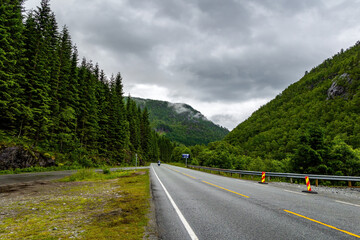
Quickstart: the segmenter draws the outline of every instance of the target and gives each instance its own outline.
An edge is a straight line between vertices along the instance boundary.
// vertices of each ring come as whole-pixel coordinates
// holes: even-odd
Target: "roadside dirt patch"
[[[144,171],[137,171],[139,172],[135,172],[134,175],[144,175],[147,173]]]
[[[0,239],[141,239],[144,235],[144,230],[147,224],[146,214],[149,210],[149,177],[146,171],[144,173],[128,175],[114,179],[77,182],[62,182],[40,181],[20,184],[2,185],[0,189]]]
[[[23,196],[30,195],[36,193],[40,193],[50,191],[54,189],[55,188],[60,188],[66,186],[72,186],[82,184],[84,183],[79,182],[70,182],[64,183],[48,181],[33,181],[35,182],[30,182],[18,184],[12,184],[4,185],[0,186],[0,197],[10,197],[8,198],[19,196]]]

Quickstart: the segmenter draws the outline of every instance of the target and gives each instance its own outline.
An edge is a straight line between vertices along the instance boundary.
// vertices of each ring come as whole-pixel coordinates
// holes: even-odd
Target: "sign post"
[[[187,160],[190,156],[190,154],[182,154],[182,158],[185,158],[186,162],[186,168],[187,166]]]
[[[137,170],[137,153],[134,155],[136,156],[135,167]]]

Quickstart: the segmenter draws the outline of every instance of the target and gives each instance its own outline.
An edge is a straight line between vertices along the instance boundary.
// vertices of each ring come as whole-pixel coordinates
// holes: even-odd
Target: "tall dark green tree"
[[[99,125],[98,124],[98,109],[97,107],[98,103],[96,97],[96,81],[95,77],[92,73],[92,64],[87,62],[85,58],[83,58],[80,68],[79,73],[79,109],[78,107],[79,112],[77,124],[77,128],[81,146],[85,148],[89,147],[95,150],[97,146]]]
[[[100,126],[99,135],[99,148],[101,152],[104,156],[112,156],[107,153],[107,149],[109,148],[109,142],[110,144],[109,138],[110,114],[109,110],[111,105],[110,101],[111,101],[110,87],[109,84],[108,80],[103,70],[100,70],[98,77],[99,79],[97,87],[97,95],[99,106],[98,104],[99,120],[99,128]],[[97,74],[95,70],[95,75]]]
[[[3,0],[0,5],[0,113],[0,129],[10,131],[14,134],[17,122],[22,111],[24,111],[23,101],[22,97],[24,93],[20,85],[24,78],[22,65],[23,61],[24,44],[23,40],[23,29],[21,9],[22,1],[18,0]]]
[[[149,118],[149,114],[147,108],[145,108],[142,113],[140,121],[140,125],[141,149],[145,155],[146,159],[150,158],[149,157],[149,153],[151,141],[151,132]]]
[[[133,101],[129,95],[127,99],[126,108],[127,116],[127,120],[129,123],[130,144],[131,149],[137,153],[140,149],[141,142],[140,133],[140,115],[138,114],[138,110],[135,101]]]
[[[27,110],[24,114],[21,130],[25,136],[35,139],[35,143],[43,139],[46,143],[46,138],[49,134],[49,129],[52,124],[51,121],[51,111],[50,107],[51,97],[50,93],[51,87],[51,78],[57,57],[56,50],[58,39],[57,25],[54,14],[50,8],[49,0],[42,0],[41,6],[27,17],[25,28],[25,35],[26,39],[25,43],[27,62],[25,66],[26,76],[26,80],[24,88],[27,96],[26,102]]]
[[[51,87],[52,91],[51,98],[52,98],[51,105],[52,126],[50,139],[57,143],[57,146],[61,152],[64,147],[70,147],[74,138],[72,131],[76,122],[76,117],[75,110],[72,105],[72,86],[73,82],[71,77],[72,57],[72,45],[70,36],[67,28],[65,25],[61,33],[59,42],[57,46],[57,60],[54,67],[51,82]]]
[[[121,161],[125,158],[124,150],[128,148],[129,140],[129,129],[128,131],[129,126],[127,121],[123,96],[123,91],[122,78],[120,73],[118,73],[115,78],[115,80],[112,76],[111,90],[111,94],[110,119],[110,124],[109,128],[110,130],[109,135],[111,150],[115,156],[113,156],[119,160],[117,161]]]

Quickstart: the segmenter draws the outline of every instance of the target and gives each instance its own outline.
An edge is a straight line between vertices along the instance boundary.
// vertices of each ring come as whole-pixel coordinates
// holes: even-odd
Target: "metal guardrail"
[[[342,176],[326,175],[306,174],[288,173],[270,172],[266,172],[266,176],[271,177],[277,177],[290,178],[291,183],[293,178],[299,178],[304,179],[306,175],[307,176],[311,179],[317,180],[316,181],[316,187],[318,184],[318,180],[344,181],[348,181],[348,186],[351,187],[351,182],[360,182],[360,176]],[[196,169],[201,169],[213,171],[235,174],[244,175],[252,175],[261,176],[263,172],[256,171],[234,170],[229,169],[225,169],[206,167],[200,166],[188,165],[188,167]]]

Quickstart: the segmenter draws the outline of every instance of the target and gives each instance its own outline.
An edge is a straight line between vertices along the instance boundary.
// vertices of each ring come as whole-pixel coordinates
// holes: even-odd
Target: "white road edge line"
[[[153,167],[152,168],[154,173],[159,182],[163,188],[172,205],[177,213],[184,226],[186,229],[192,240],[198,240],[198,238],[185,218],[170,195],[165,187],[159,178],[155,171]]]
[[[360,207],[360,205],[350,203],[341,201],[335,200],[335,202],[341,203],[353,206]]]
[[[308,196],[308,194],[301,193],[293,191],[287,190],[282,190],[284,191],[297,194],[301,195]]]

